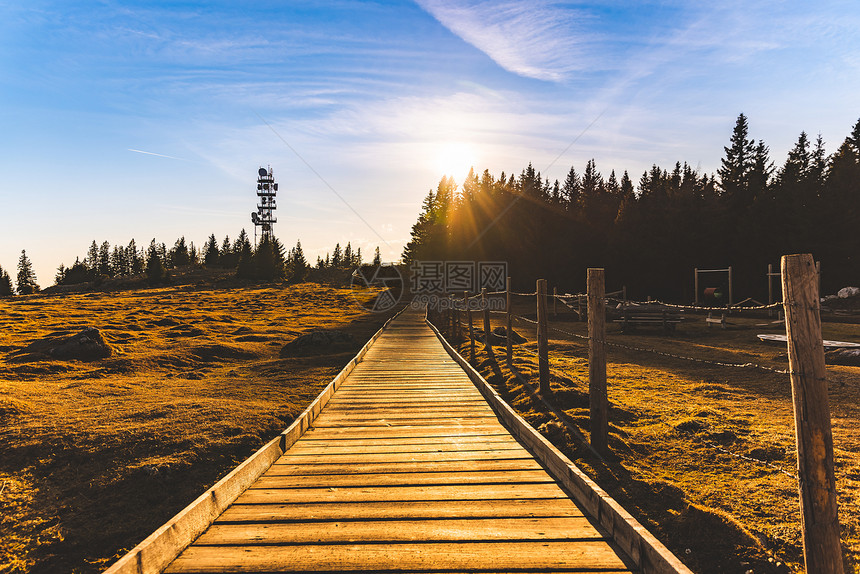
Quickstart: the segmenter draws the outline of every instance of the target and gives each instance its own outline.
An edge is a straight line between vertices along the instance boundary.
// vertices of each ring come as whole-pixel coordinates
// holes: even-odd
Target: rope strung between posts
[[[779,374],[791,374],[789,370],[782,369],[778,369],[750,362],[746,363],[735,363],[715,361],[701,358],[689,357],[656,350],[607,341],[601,341],[606,345],[610,347],[619,348],[632,351],[645,352],[676,359],[722,367],[745,368],[756,368],[768,372]],[[550,329],[581,340],[590,340],[590,337],[578,334],[550,325],[547,326]],[[526,322],[537,325],[537,322],[518,315],[511,316]]]
[[[607,299],[621,304],[646,306],[651,305],[656,305],[685,310],[702,311],[718,311],[722,312],[731,311],[743,311],[766,310],[784,307],[782,302],[765,305],[753,306],[734,306],[712,307],[688,305],[681,305],[668,303],[657,300],[646,301],[622,300],[615,298],[607,298]]]
[[[732,457],[754,463],[766,466],[772,470],[779,472],[792,479],[797,480],[798,476],[773,463],[743,454],[731,451],[722,446],[705,439],[689,433],[684,433],[693,438],[698,440],[707,446]],[[550,365],[550,371],[564,378],[575,381],[587,387],[588,383],[580,377],[567,371]],[[521,345],[517,348],[522,352],[539,359],[539,355]],[[677,431],[676,426],[664,420],[658,416],[653,417],[660,423]],[[532,323],[537,322],[515,315],[511,316]],[[590,339],[583,336],[562,331],[566,334],[570,334],[582,339]],[[733,366],[745,366],[737,364],[726,364]]]
[[[779,466],[765,460],[731,451],[713,442],[690,433],[684,433],[689,436],[718,451],[738,459],[763,465],[784,475],[797,480],[797,475],[790,472]],[[550,370],[563,377],[587,386],[588,382],[568,371],[550,365]],[[520,345],[519,350],[540,360],[540,358],[537,353]],[[658,416],[655,416],[658,422],[674,430],[678,430],[675,425],[667,422]],[[566,334],[583,339],[590,338],[574,333],[569,333],[560,329],[555,329]],[[733,366],[740,367],[745,365],[734,363],[712,363],[721,366]],[[537,321],[533,321],[517,315],[512,316],[530,323],[537,323]],[[678,357],[707,362],[703,359],[692,359],[688,357]],[[780,373],[784,373],[788,371],[775,371]],[[760,367],[767,370],[767,367]]]

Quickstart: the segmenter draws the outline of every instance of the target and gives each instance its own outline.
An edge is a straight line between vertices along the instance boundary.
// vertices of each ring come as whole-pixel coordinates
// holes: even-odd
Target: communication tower
[[[277,220],[273,213],[276,208],[276,193],[278,189],[278,184],[274,181],[273,174],[271,167],[267,168],[260,167],[258,171],[257,190],[258,200],[257,211],[251,213],[251,219],[255,226],[255,246],[257,242],[257,228],[261,228],[261,239],[273,239],[273,225]]]

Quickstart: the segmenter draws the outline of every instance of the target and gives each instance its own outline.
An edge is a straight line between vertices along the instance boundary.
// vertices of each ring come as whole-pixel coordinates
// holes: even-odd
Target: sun
[[[470,169],[476,166],[477,153],[475,148],[472,144],[464,142],[445,142],[440,144],[436,148],[435,162],[434,166],[439,175],[452,176],[456,182],[460,183],[465,180]]]

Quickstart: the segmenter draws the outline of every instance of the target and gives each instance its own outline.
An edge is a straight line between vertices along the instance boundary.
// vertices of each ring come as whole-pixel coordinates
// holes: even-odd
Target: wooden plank
[[[391,520],[381,521],[345,520],[340,521],[254,524],[216,524],[196,541],[195,545],[299,544],[314,544],[324,539],[327,543],[380,541],[395,542],[525,540],[602,540],[601,536],[585,517],[519,518],[493,518],[478,519]]]
[[[329,441],[304,439],[295,445],[285,453],[290,455],[297,454],[351,452],[359,453],[364,452],[440,452],[466,450],[495,450],[520,449],[524,448],[507,433],[495,435],[467,436],[453,436],[440,439],[432,438],[399,438],[388,441],[369,441],[362,439],[342,439]],[[486,449],[482,449],[482,445],[486,445]]]
[[[569,499],[550,498],[524,499],[499,499],[471,500],[466,504],[459,500],[416,501],[400,501],[394,505],[387,501],[328,503],[252,504],[235,503],[222,514],[216,522],[257,522],[337,520],[375,520],[459,518],[551,517],[583,516],[582,510]]]
[[[366,463],[327,463],[292,465],[288,464],[273,465],[269,470],[272,476],[302,475],[349,474],[372,474],[406,472],[480,472],[492,470],[539,470],[543,468],[531,457],[520,457],[507,460],[465,460],[443,461],[416,461],[412,462],[402,461]]]
[[[612,568],[620,571],[629,567],[601,540],[580,541],[508,542],[445,542],[386,544],[334,544],[267,546],[264,553],[253,546],[192,546],[167,569],[168,573],[254,572],[365,571],[451,570],[458,569],[470,571],[488,569],[510,570],[533,567],[595,570]]]
[[[348,428],[353,429],[403,427],[428,427],[441,426],[449,424],[464,427],[474,428],[479,425],[486,425],[488,421],[496,421],[496,416],[474,416],[470,417],[460,416],[425,418],[418,417],[410,418],[399,418],[395,417],[374,419],[353,417],[331,417],[321,419],[314,423],[314,429]]]
[[[455,451],[405,452],[401,453],[393,452],[372,453],[366,452],[356,453],[352,451],[339,453],[326,452],[323,456],[316,454],[300,454],[291,450],[282,455],[270,469],[270,473],[276,471],[280,466],[289,465],[322,464],[358,464],[407,462],[414,463],[433,463],[457,461],[492,460],[510,460],[514,459],[535,461],[532,457],[523,447],[504,450],[489,450],[485,449],[462,451]]]
[[[396,501],[439,500],[456,500],[465,501],[495,499],[540,498],[554,498],[563,499],[567,497],[550,477],[546,476],[539,482],[519,483],[499,485],[473,485],[366,487],[278,489],[248,489],[235,502],[244,504],[279,503],[287,501],[298,503],[387,501],[391,503]]]
[[[313,426],[318,427],[330,422],[341,422],[363,426],[365,421],[417,421],[422,424],[426,421],[438,420],[442,424],[447,424],[449,420],[466,420],[478,422],[486,422],[486,419],[496,420],[496,413],[489,409],[485,412],[478,411],[474,412],[463,411],[459,412],[436,412],[429,410],[417,410],[410,412],[381,412],[373,413],[351,412],[326,412],[317,419]]]
[[[307,433],[317,439],[331,439],[339,437],[372,439],[377,438],[381,440],[398,437],[438,437],[481,436],[498,432],[498,425],[475,425],[453,424],[449,426],[442,425],[430,426],[400,426],[358,427],[333,427],[317,429],[312,427]]]
[[[491,484],[534,482],[541,480],[545,477],[544,469],[532,470],[507,469],[509,470],[463,471],[415,472],[348,474],[328,474],[282,475],[274,474],[262,477],[256,481],[251,488],[263,488],[267,489],[286,488],[336,487],[405,486]]]

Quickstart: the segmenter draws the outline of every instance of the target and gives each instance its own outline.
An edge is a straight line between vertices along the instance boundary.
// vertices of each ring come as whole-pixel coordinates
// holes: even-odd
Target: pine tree
[[[126,256],[129,262],[129,267],[130,273],[136,275],[142,273],[144,270],[144,260],[141,256],[141,252],[137,248],[135,240],[132,238],[126,248]]]
[[[341,248],[339,243],[337,243],[334,249],[330,263],[332,268],[339,268],[343,265]]]
[[[372,263],[372,265],[377,266],[381,266],[382,262],[381,254],[379,246],[377,246],[374,253],[374,257]]]
[[[37,283],[36,277],[32,267],[32,263],[27,256],[25,250],[22,250],[18,263],[17,284],[17,293],[22,295],[35,293],[40,289]]]
[[[220,255],[220,265],[225,268],[234,268],[237,262],[237,258],[234,255],[231,242],[228,235],[223,239]]]
[[[112,276],[112,272],[110,264],[110,244],[105,240],[101,245],[98,252],[98,257],[97,272],[99,275]]]
[[[9,297],[14,295],[13,284],[11,278],[7,272],[0,266],[0,297]]]
[[[258,245],[253,257],[253,275],[255,278],[272,281],[284,278],[285,271],[283,247],[277,239],[273,237],[265,236]]]
[[[124,276],[129,274],[128,267],[128,263],[125,249],[121,246],[116,245],[112,249],[110,259],[110,266],[115,277],[116,276]]]
[[[817,193],[815,194],[820,196],[825,184],[825,180],[828,167],[828,159],[825,149],[822,135],[819,133],[816,139],[814,147],[811,154],[810,173],[809,172],[810,183]]]
[[[220,254],[217,241],[213,232],[203,247],[203,262],[205,266],[209,267],[217,265],[220,260]]]
[[[189,253],[189,264],[197,267],[200,263],[200,255],[192,240],[190,244]]]
[[[304,281],[309,271],[309,267],[303,252],[300,239],[291,253],[290,264],[290,275],[289,279],[291,282],[298,283]]]
[[[567,206],[571,210],[577,209],[580,204],[581,198],[581,184],[579,176],[576,172],[575,168],[572,165],[566,177],[561,190],[562,200]]]
[[[154,285],[163,283],[167,280],[168,276],[163,260],[159,252],[159,246],[153,238],[147,251],[146,262],[146,273],[149,284]]]
[[[761,139],[755,149],[752,168],[749,177],[749,184],[750,192],[754,200],[768,197],[770,188],[771,178],[774,172],[774,163],[770,160],[769,153],[769,149]]]
[[[748,206],[752,201],[749,192],[749,181],[750,173],[753,167],[755,151],[755,143],[752,139],[748,139],[748,122],[746,117],[742,112],[738,117],[730,141],[730,147],[724,147],[725,156],[722,160],[722,165],[717,173],[720,179],[720,184],[724,196],[730,205],[730,209]]]
[[[344,250],[343,259],[343,267],[349,267],[353,265],[354,261],[353,259],[354,257],[353,251],[351,246],[351,242],[348,242]]]
[[[86,257],[84,261],[85,264],[94,276],[98,271],[99,248],[95,240],[93,240],[90,246]]]
[[[169,259],[172,266],[185,266],[189,265],[191,259],[188,247],[184,236],[181,236],[175,243],[169,254]]]

